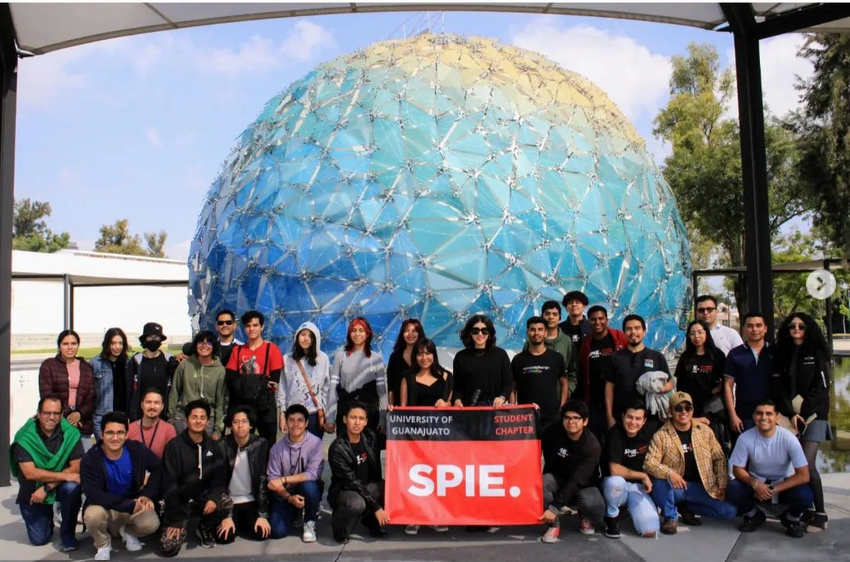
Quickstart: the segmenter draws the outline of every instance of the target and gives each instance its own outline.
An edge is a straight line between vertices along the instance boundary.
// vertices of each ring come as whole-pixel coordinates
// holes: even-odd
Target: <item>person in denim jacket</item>
[[[128,378],[130,374],[127,338],[125,332],[120,328],[114,327],[107,330],[104,336],[101,353],[89,361],[94,374],[96,400],[93,418],[94,429],[97,440],[101,440],[101,418],[110,411],[119,411],[127,413],[128,404],[130,393],[130,386]]]

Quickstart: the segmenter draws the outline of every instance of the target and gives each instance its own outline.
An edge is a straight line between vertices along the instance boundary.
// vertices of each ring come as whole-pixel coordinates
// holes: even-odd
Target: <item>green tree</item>
[[[95,251],[100,252],[118,254],[157,257],[166,257],[163,249],[167,236],[165,231],[158,233],[145,233],[146,247],[142,245],[142,238],[137,234],[131,234],[128,219],[119,219],[112,225],[104,225],[99,228],[100,236],[93,247]]]
[[[734,93],[734,75],[730,69],[721,69],[716,49],[711,45],[690,43],[687,56],[673,56],[669,103],[655,118],[654,134],[671,145],[673,153],[665,159],[663,173],[675,196],[682,217],[691,232],[696,231],[719,247],[718,265],[736,267],[745,265],[745,258],[743,185],[738,121],[726,116]],[[765,133],[769,185],[770,231],[774,235],[785,222],[807,211],[806,201],[798,184],[797,168],[798,156],[794,134],[778,120],[767,114]],[[734,294],[739,310],[746,311],[746,280],[743,276],[734,281]]]
[[[13,231],[13,249],[19,250],[50,253],[70,247],[70,235],[66,232],[55,234],[47,226],[45,218],[50,216],[52,211],[49,203],[26,198],[16,202],[14,206]]]
[[[812,62],[815,69],[810,79],[799,82],[798,87],[802,93],[804,109],[792,117],[800,137],[800,176],[804,178],[807,191],[817,203],[814,217],[815,223],[823,227],[831,240],[841,248],[843,255],[850,256],[850,34],[816,34],[808,36],[799,54]]]

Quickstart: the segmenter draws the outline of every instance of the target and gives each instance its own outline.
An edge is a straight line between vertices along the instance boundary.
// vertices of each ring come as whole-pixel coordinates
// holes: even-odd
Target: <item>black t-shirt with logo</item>
[[[540,417],[543,424],[557,420],[559,416],[560,402],[560,379],[566,376],[563,355],[547,348],[542,355],[535,356],[529,350],[525,350],[516,355],[511,362],[512,372],[517,391],[517,403],[522,404],[536,403],[540,408]]]
[[[354,452],[356,463],[355,471],[358,479],[361,483],[366,484],[370,482],[370,477],[368,459],[369,452],[362,439],[356,443],[351,443],[352,451]]]
[[[582,343],[585,336],[584,332],[582,328],[582,323],[575,325],[571,323],[568,318],[566,321],[561,323],[559,326],[571,339],[576,350],[580,349]]]
[[[653,435],[644,427],[633,437],[629,438],[622,425],[618,423],[610,431],[606,440],[606,450],[609,463],[619,464],[632,471],[643,472],[643,464]]]
[[[685,463],[685,471],[683,477],[686,482],[701,482],[692,442],[692,430],[683,431],[676,430],[679,438],[682,444],[682,451],[684,455]]]
[[[615,351],[615,344],[610,332],[606,336],[598,340],[591,338],[588,359],[589,381],[590,391],[589,395],[590,405],[604,405],[604,392],[606,380],[610,377],[610,373],[612,368],[612,356]]]
[[[612,356],[612,367],[608,381],[614,383],[614,412],[616,416],[635,402],[644,401],[637,389],[637,382],[641,375],[653,371],[661,371],[669,374],[669,369],[665,357],[658,351],[646,347],[638,352],[632,352],[627,348],[616,351]]]

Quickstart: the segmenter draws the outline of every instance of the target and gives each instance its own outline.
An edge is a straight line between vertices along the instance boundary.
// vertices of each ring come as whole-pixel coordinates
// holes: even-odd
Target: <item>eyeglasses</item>
[[[62,416],[62,412],[42,411],[41,410],[40,414],[48,418],[55,417],[57,418]]]
[[[700,307],[702,308],[697,308],[697,312],[700,313],[709,313],[713,312],[717,310],[716,307]]]
[[[806,325],[803,323],[792,323],[790,324],[789,325],[789,329],[794,330],[806,331]]]
[[[247,425],[249,424],[249,420],[233,420],[230,425],[236,426]]]
[[[474,327],[470,329],[470,334],[473,335],[489,335],[490,332],[488,328],[480,328]]]
[[[229,326],[233,324],[234,324],[234,320],[226,320],[222,321],[218,321],[215,323],[219,326],[223,326],[224,325]]]
[[[103,433],[104,437],[109,439],[114,438],[123,438],[127,436],[127,432],[122,430],[118,431],[107,431]]]
[[[201,341],[197,343],[198,346],[202,346],[213,347],[215,343],[208,341],[204,340],[206,341]]]
[[[693,406],[689,404],[682,404],[674,406],[674,411],[678,413],[687,412],[692,412],[693,410]]]
[[[564,420],[569,423],[576,423],[582,421],[583,418],[579,416],[564,416]]]

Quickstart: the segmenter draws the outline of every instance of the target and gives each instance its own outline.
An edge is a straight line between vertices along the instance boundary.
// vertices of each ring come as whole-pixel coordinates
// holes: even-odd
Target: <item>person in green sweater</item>
[[[225,381],[225,369],[218,358],[218,341],[216,335],[210,331],[201,331],[194,338],[192,344],[193,353],[179,365],[175,373],[168,401],[168,416],[179,434],[185,430],[186,424],[184,409],[187,404],[200,398],[209,404],[212,414],[209,419],[207,430],[213,440],[219,440],[224,434],[225,424],[224,420],[228,405],[227,387]]]
[[[577,374],[578,368],[577,352],[570,335],[561,330],[559,326],[561,315],[561,306],[556,300],[545,301],[542,307],[541,315],[546,323],[545,345],[547,349],[554,350],[562,355],[566,369],[566,376],[568,383],[568,395],[564,400],[572,398],[578,382]],[[527,340],[524,345],[523,350],[527,350],[529,345]]]

